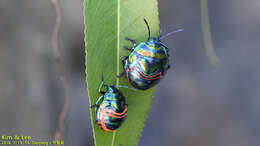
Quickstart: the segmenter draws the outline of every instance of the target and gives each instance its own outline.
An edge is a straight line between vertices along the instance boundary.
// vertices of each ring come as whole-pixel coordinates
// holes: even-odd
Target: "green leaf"
[[[210,24],[209,20],[208,11],[208,0],[202,0],[200,1],[201,5],[201,16],[202,30],[203,36],[204,46],[206,50],[206,53],[211,64],[216,67],[219,66],[220,62],[220,61],[215,52],[212,41],[211,34]]]
[[[100,95],[98,92],[98,88],[101,81],[101,74],[104,74],[105,84],[113,84],[114,80],[117,84],[132,87],[127,81],[125,77],[118,78],[115,76],[123,71],[121,60],[122,57],[129,55],[129,52],[123,49],[123,46],[133,46],[124,39],[126,36],[139,42],[147,40],[148,36],[148,32],[145,24],[143,20],[144,18],[148,21],[151,31],[151,36],[157,36],[159,32],[159,24],[157,0],[84,0],[84,9],[85,35],[86,61],[86,71],[88,90],[88,94],[90,105],[94,104]],[[128,89],[120,88],[126,99],[128,106],[128,115],[126,120],[120,128],[114,132],[108,132],[102,131],[98,125],[95,125],[95,113],[93,108],[91,111],[91,119],[95,144],[97,146],[132,146],[137,145],[152,101],[153,93],[154,89],[151,89],[144,91],[139,90],[135,91]]]

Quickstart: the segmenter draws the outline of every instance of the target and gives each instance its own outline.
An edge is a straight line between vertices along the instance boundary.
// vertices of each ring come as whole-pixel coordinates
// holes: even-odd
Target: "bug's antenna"
[[[104,80],[104,76],[102,72],[101,77],[101,78],[103,86],[108,87],[105,83]]]
[[[101,79],[104,84],[104,77],[102,72],[101,77]]]
[[[180,32],[185,30],[183,29],[179,29],[175,30],[171,32],[170,32],[165,35],[159,37],[160,40],[165,38],[175,33]]]
[[[101,78],[102,80],[100,85],[98,91],[103,94],[104,92],[105,94],[105,92],[101,90],[103,86],[107,87],[106,86],[108,85],[104,85],[104,79],[103,73],[102,75],[101,73]]]
[[[144,20],[146,24],[148,31],[148,40],[146,41],[149,41],[150,37],[150,29],[148,23],[144,17]]]

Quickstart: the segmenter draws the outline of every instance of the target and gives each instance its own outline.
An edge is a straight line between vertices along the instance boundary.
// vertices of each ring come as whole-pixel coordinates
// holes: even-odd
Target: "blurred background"
[[[221,65],[217,68],[213,67],[208,60],[203,44],[201,29],[200,8],[200,1],[188,0],[159,0],[159,9],[161,29],[165,32],[184,27],[185,31],[166,39],[165,43],[170,47],[170,62],[172,66],[167,75],[156,88],[155,95],[142,136],[139,142],[139,146],[260,146],[260,138],[260,51],[259,47],[260,35],[260,17],[259,13],[260,5],[260,0],[227,0],[209,1],[209,13],[212,35],[212,39],[217,55],[221,61]],[[54,60],[52,49],[52,31],[55,24],[55,10],[50,0],[0,0],[0,7],[0,134],[10,135],[19,134],[48,139],[53,139],[57,125],[58,117],[62,107],[64,94]],[[82,9],[82,0],[60,0],[62,19],[59,40],[61,59],[68,81],[70,100],[69,109],[65,123],[65,136],[64,140],[67,146],[94,146],[89,115],[89,107],[84,74],[84,31]]]

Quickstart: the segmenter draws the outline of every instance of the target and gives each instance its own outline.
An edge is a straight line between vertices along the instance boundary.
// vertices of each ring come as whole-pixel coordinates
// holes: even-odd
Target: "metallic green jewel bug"
[[[131,42],[134,46],[131,48],[124,47],[124,49],[128,50],[131,52],[129,56],[124,56],[121,61],[122,61],[123,66],[124,70],[118,77],[120,77],[124,75],[126,75],[127,79],[131,84],[133,86],[138,89],[145,90],[150,88],[157,84],[160,80],[166,73],[170,66],[168,63],[168,47],[164,44],[160,40],[177,32],[183,31],[183,29],[179,29],[172,32],[170,32],[163,36],[159,35],[157,38],[150,37],[150,29],[148,24],[146,20],[144,18],[144,21],[147,27],[148,31],[148,39],[146,42],[144,41],[138,44],[133,40],[127,37],[126,36],[126,40]]]
[[[113,131],[119,128],[122,124],[126,118],[128,109],[128,107],[126,103],[125,98],[121,92],[116,88],[116,85],[112,85],[108,86],[109,85],[104,85],[104,79],[102,75],[102,81],[98,90],[102,95],[103,96],[99,97],[95,104],[90,107],[95,107],[96,119],[96,123],[98,123],[101,128],[105,131]],[[102,92],[103,85],[106,89],[107,90],[103,91]]]

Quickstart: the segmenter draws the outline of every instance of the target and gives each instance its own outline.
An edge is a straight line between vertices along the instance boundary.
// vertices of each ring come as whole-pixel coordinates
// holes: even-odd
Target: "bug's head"
[[[107,88],[107,92],[114,93],[118,92],[118,90],[115,86],[111,85],[113,86],[108,86]]]
[[[161,42],[159,38],[150,38],[147,43],[150,47],[160,47],[161,46]]]

